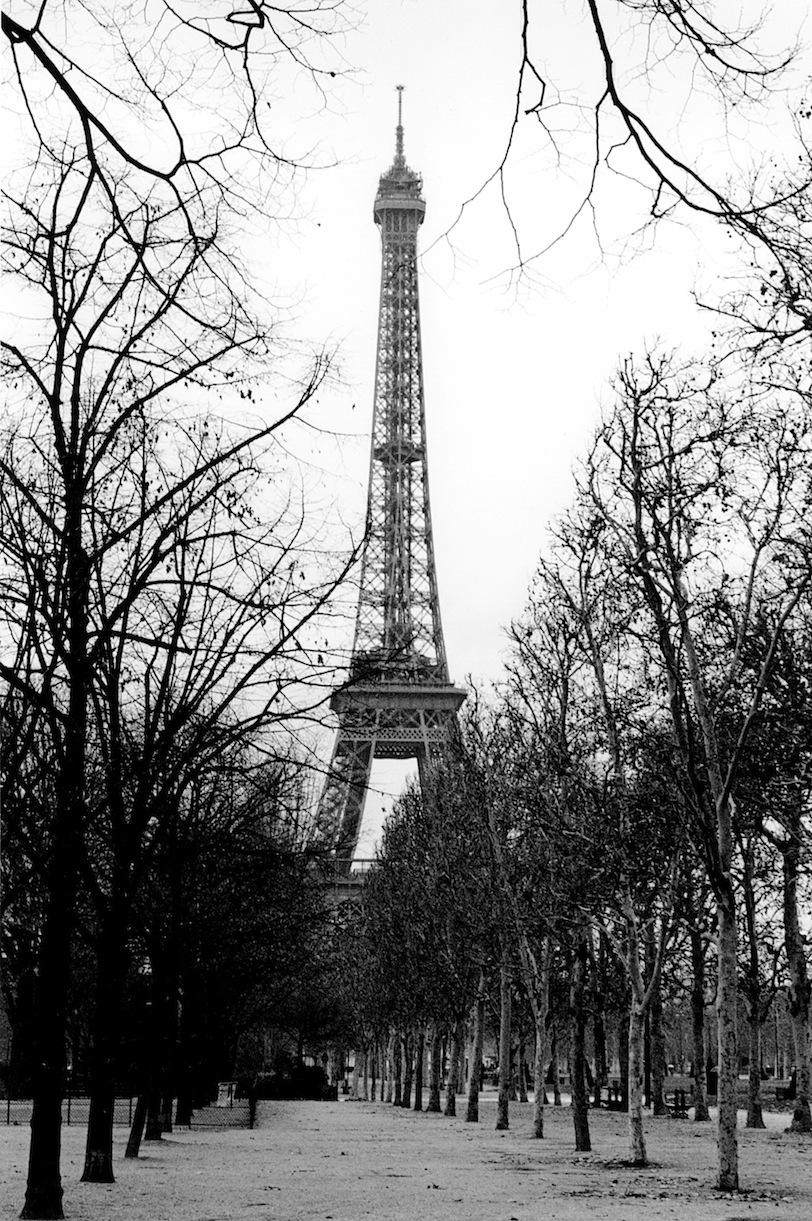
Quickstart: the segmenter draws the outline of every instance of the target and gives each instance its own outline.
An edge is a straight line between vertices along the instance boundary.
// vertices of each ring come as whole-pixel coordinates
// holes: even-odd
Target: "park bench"
[[[680,1088],[675,1088],[672,1094],[666,1094],[665,1101],[673,1118],[688,1118],[688,1102],[686,1089]]]
[[[622,1086],[618,1080],[614,1080],[605,1087],[607,1092],[607,1098],[605,1104],[602,1102],[606,1109],[620,1111],[625,1109]]]

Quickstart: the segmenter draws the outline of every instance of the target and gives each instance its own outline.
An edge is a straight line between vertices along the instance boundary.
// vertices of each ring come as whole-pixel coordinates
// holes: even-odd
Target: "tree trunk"
[[[82,490],[76,478],[77,455],[72,451],[62,459],[65,503],[63,539],[67,559],[64,603],[66,618],[57,630],[68,682],[68,703],[51,834],[50,861],[46,876],[46,904],[39,951],[33,1043],[34,1083],[26,1195],[21,1216],[29,1221],[59,1221],[63,1216],[60,1166],[62,1110],[67,1070],[66,1037],[71,951],[85,806],[84,798],[89,670],[87,659],[89,565],[82,541]]]
[[[147,1094],[143,1092],[138,1095],[125,1153],[125,1158],[138,1158],[146,1120],[148,1105]]]
[[[643,1167],[648,1164],[643,1125],[643,1097],[645,1038],[645,1012],[642,1006],[633,998],[630,1011],[628,1034],[628,1114],[632,1164]]]
[[[113,1167],[113,1133],[116,1081],[115,1064],[128,961],[127,949],[128,907],[126,899],[126,882],[120,868],[116,868],[113,883],[114,893],[99,942],[97,964],[97,978],[93,1017],[93,1047],[91,1063],[90,1104],[82,1182],[115,1182]]]
[[[562,1100],[560,1087],[561,1083],[561,1078],[558,1049],[558,1029],[555,1019],[551,1022],[550,1047],[550,1057],[549,1074],[553,1088],[553,1106],[558,1107],[562,1106]]]
[[[395,1037],[394,1032],[390,1032],[385,1051],[385,1077],[386,1081],[385,1094],[382,1082],[382,1101],[391,1104],[393,1100],[394,1080],[394,1059]]]
[[[499,1081],[496,1130],[505,1130],[509,1128],[509,1110],[511,1051],[511,975],[509,965],[504,956],[500,971],[500,1029],[499,1052]]]
[[[161,1095],[157,1085],[152,1085],[147,1092],[147,1111],[145,1129],[143,1140],[151,1142],[161,1140],[163,1132],[161,1121]]]
[[[689,930],[692,970],[691,1004],[692,1024],[692,1072],[694,1096],[694,1122],[710,1122],[710,1116],[707,1100],[707,1095],[705,1061],[706,1057],[705,1036],[705,954],[701,932],[693,922],[699,916],[696,912],[692,914],[692,922]]]
[[[463,1022],[459,1019],[453,1027],[446,1093],[446,1103],[444,1112],[446,1116],[451,1117],[456,1116],[456,1094],[458,1089],[460,1064],[462,1057],[463,1035]]]
[[[392,1102],[393,1106],[401,1106],[402,1102],[402,1070],[401,1037],[399,1031],[394,1031],[392,1038],[392,1051],[394,1074]]]
[[[606,1043],[606,1030],[604,996],[604,986],[606,975],[606,940],[604,934],[598,932],[598,955],[595,955],[592,937],[590,937],[590,955],[592,963],[592,978],[593,1028],[595,1063],[594,1104],[597,1108],[601,1105],[602,1089],[608,1082],[608,1073]]]
[[[422,1111],[423,1107],[424,1054],[425,1050],[425,1040],[426,1032],[425,1027],[421,1025],[417,1030],[415,1056],[415,1073],[416,1083],[414,1103],[414,1111]]]
[[[360,1088],[362,1068],[361,1067],[361,1053],[360,1049],[356,1047],[354,1054],[354,1062],[351,1088],[350,1093],[350,1101],[356,1101],[360,1100]]]
[[[117,1037],[126,968],[122,969],[125,957],[124,938],[113,946],[114,937],[111,930],[103,939],[97,964],[98,978],[93,1025],[93,1047],[91,1063],[90,1101],[82,1182],[114,1183],[115,1179],[113,1168],[113,1128],[116,1085],[114,1071]]]
[[[173,1130],[173,1094],[171,1089],[167,1089],[161,1096],[161,1104],[160,1119],[162,1132],[170,1134]]]
[[[669,1114],[665,1099],[664,1084],[666,1069],[665,1037],[663,1023],[663,1006],[659,972],[651,990],[649,1031],[650,1043],[651,1082],[651,1102],[654,1116],[665,1116]],[[649,926],[646,943],[649,977],[653,974],[655,968],[656,952],[654,928]]]
[[[524,1034],[522,1032],[519,1037],[517,1052],[518,1099],[522,1103],[527,1103],[528,1099],[526,1084],[526,1063],[525,1040]]]
[[[619,1023],[618,1052],[621,1100],[624,1111],[628,1112],[629,1092],[629,1057],[628,1026],[629,1014],[626,1010],[625,1022],[622,1017]]]
[[[191,1085],[186,1074],[179,1086],[174,1123],[176,1127],[190,1128],[193,1114]]]
[[[746,1128],[764,1129],[761,1094],[762,1028],[764,1018],[756,910],[756,900],[753,883],[754,865],[754,846],[751,839],[743,848],[743,874],[742,887],[747,938],[747,965],[744,990],[746,999],[749,1035],[748,1042],[749,1062]]]
[[[585,1074],[585,1030],[586,1026],[585,999],[585,975],[587,952],[585,930],[581,927],[578,931],[570,985],[571,1057],[572,1104],[576,1151],[591,1151],[588,1116],[588,1103]]]
[[[178,993],[182,996],[178,1026],[178,1066],[177,1099],[175,1117],[175,1126],[190,1127],[192,1121],[194,1089],[193,1084],[193,1017],[196,1007],[194,996],[193,972],[189,972],[189,977],[179,981]],[[330,1060],[330,1084],[336,1084],[337,1049],[331,1049]]]
[[[407,1028],[403,1039],[404,1071],[401,1102],[402,1107],[408,1109],[411,1103],[411,1092],[413,1077],[413,1038],[411,1029]]]
[[[437,1113],[441,1112],[441,1081],[442,1059],[442,1034],[439,1025],[435,1023],[432,1028],[432,1035],[430,1049],[430,1069],[429,1092],[427,1111]]]
[[[761,1095],[762,1029],[761,997],[759,988],[759,995],[750,999],[748,1010],[748,1025],[749,1035],[748,1044],[749,1060],[748,1083],[748,1099],[746,1128],[762,1129],[766,1127],[763,1117]]]
[[[469,1078],[466,1118],[467,1123],[476,1123],[479,1119],[479,1110],[478,1103],[482,1070],[486,998],[485,991],[486,982],[484,970],[480,974],[475,1010],[475,1015]]]
[[[719,1036],[718,1133],[718,1189],[724,1191],[738,1191],[737,1108],[738,1078],[738,1051],[736,1017],[738,996],[737,965],[737,936],[735,906],[732,884],[727,880],[725,897],[720,897],[717,905],[718,971],[717,1012]]]
[[[381,1102],[385,1101],[385,1097],[388,1069],[388,1039],[384,1036],[380,1036],[377,1041],[376,1046],[377,1094]]]
[[[810,1094],[812,1090],[812,983],[810,979],[798,912],[797,894],[802,842],[800,792],[794,794],[788,831],[789,841],[782,853],[783,887],[783,911],[785,943],[790,983],[788,991],[789,1008],[796,1043],[797,1095],[790,1131],[805,1133],[812,1133],[812,1115]]]
[[[546,1021],[548,1009],[547,997],[545,988],[543,1002],[538,1006],[535,1019],[534,1089],[533,1124],[533,1137],[539,1139],[544,1138],[545,1068],[547,1055],[546,1036]]]

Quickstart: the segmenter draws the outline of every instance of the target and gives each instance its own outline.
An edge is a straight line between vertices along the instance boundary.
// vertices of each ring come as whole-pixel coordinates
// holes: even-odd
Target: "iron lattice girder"
[[[382,263],[374,406],[366,533],[353,655],[410,654],[438,675],[448,678],[440,614],[430,516],[417,263],[417,231],[425,213],[420,177],[407,168],[400,153],[389,173],[382,178],[373,214],[381,229]]]
[[[337,853],[350,861],[355,850],[373,758],[417,759],[421,777],[427,764],[446,748],[465,692],[450,684],[442,630],[430,514],[417,261],[417,232],[425,214],[421,178],[408,167],[403,156],[403,128],[398,123],[395,161],[380,181],[373,216],[381,231],[382,263],[367,518],[349,686],[333,694],[331,705],[339,720],[331,767],[319,807],[320,824],[337,835]]]
[[[337,852],[347,860],[347,870],[356,847],[373,758],[398,759],[416,758],[422,775],[425,767],[444,752],[452,735],[456,714],[467,693],[449,684],[388,683],[355,685],[333,694],[330,704],[340,717],[329,777],[322,796],[320,815],[323,827],[337,829]]]
[[[465,698],[466,692],[449,684],[436,685],[403,683],[359,684],[332,695],[331,705],[339,715],[343,737],[358,743],[374,743],[376,757],[401,759],[429,756],[437,749],[442,750],[448,742],[449,724]]]

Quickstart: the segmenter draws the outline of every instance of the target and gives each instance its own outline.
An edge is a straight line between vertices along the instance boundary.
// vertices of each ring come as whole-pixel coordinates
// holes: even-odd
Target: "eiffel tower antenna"
[[[402,112],[402,105],[404,86],[399,84],[396,88],[398,95],[398,122],[396,130],[396,154],[395,163],[400,165],[404,164],[403,139]]]
[[[416,759],[422,781],[428,764],[445,750],[465,691],[450,683],[442,631],[430,513],[418,284],[417,233],[425,214],[421,177],[406,165],[403,150],[402,104],[403,86],[399,85],[395,156],[391,168],[381,177],[372,215],[381,232],[382,256],[374,403],[366,527],[349,685],[333,693],[331,706],[339,718],[333,757],[319,806],[319,824],[332,833],[340,866],[347,872],[356,848],[372,762],[375,758]]]

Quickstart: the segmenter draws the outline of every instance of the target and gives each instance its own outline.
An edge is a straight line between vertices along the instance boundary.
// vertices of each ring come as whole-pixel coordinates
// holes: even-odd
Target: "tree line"
[[[4,259],[20,303],[13,330],[3,345],[7,393],[0,437],[0,623],[4,848],[3,985],[15,1039],[15,1064],[34,1098],[25,1217],[61,1217],[60,1130],[70,1051],[88,1043],[87,1084],[91,1098],[84,1180],[112,1181],[113,1092],[123,1073],[138,1086],[154,1128],[166,1095],[179,1092],[186,1108],[235,1057],[234,1042],[294,969],[314,919],[302,879],[308,796],[294,730],[321,704],[330,675],[316,664],[315,633],[355,554],[347,538],[333,554],[287,454],[290,429],[315,400],[330,369],[329,352],[293,349],[281,333],[280,314],[252,288],[241,248],[250,214],[267,220],[295,177],[296,164],[278,152],[273,124],[258,103],[269,77],[247,52],[257,39],[317,88],[323,44],[339,18],[326,4],[305,15],[275,9],[260,20],[202,22],[190,11],[109,21],[105,5],[66,15],[49,3],[2,19],[17,74],[19,122],[26,134],[6,194]],[[234,104],[226,117],[220,111],[224,91]],[[277,184],[270,206],[265,169]],[[189,68],[205,64],[205,83]]]
[[[647,1029],[660,1108],[664,1070],[663,996],[684,989],[692,1011],[691,1067],[697,1121],[707,1120],[706,1064],[718,1062],[718,1188],[739,1189],[736,1119],[741,1062],[748,1063],[747,1123],[763,1127],[760,1096],[764,1030],[780,992],[790,1015],[798,1094],[790,1129],[810,1133],[810,982],[808,954],[812,652],[812,397],[809,379],[809,193],[788,182],[785,203],[760,234],[760,266],[752,283],[723,301],[715,347],[697,358],[660,348],[621,363],[600,426],[576,472],[574,504],[552,527],[523,611],[510,626],[505,679],[473,700],[443,766],[397,804],[352,929],[362,961],[357,1055],[394,1032],[405,1047],[405,1074],[431,1031],[433,1075],[440,1044],[449,1043],[449,1101],[455,1087],[462,1025],[473,1021],[470,1117],[476,1115],[483,993],[499,998],[500,1126],[506,1125],[513,1044],[511,1005],[519,996],[534,1053],[535,1135],[540,1137],[551,1043],[566,1028],[577,1149],[589,1148],[588,1087],[607,1084],[605,993],[611,984],[626,1029],[620,1044],[632,1161],[646,1164],[643,1097]],[[715,997],[715,1045],[709,1045],[704,1010]]]

